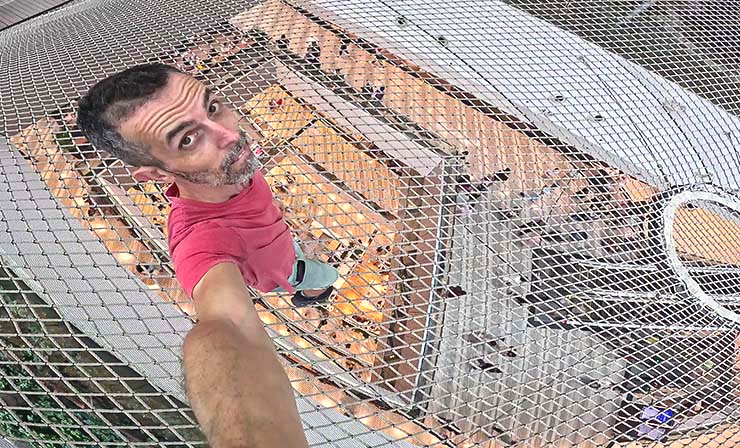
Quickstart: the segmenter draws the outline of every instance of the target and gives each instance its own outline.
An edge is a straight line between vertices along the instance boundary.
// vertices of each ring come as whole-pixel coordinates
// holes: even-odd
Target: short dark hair
[[[148,148],[130,142],[123,138],[118,130],[118,126],[135,112],[142,105],[155,97],[164,87],[172,73],[183,73],[175,67],[159,63],[149,63],[132,67],[103,79],[97,83],[78,101],[77,126],[96,148],[107,151],[124,162],[137,167],[149,165],[160,166],[160,162],[152,156]]]

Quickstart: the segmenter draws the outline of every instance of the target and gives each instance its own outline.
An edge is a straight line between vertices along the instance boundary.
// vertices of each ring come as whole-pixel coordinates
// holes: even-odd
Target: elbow
[[[270,351],[274,350],[273,343],[260,321],[258,325],[245,325],[230,318],[224,317],[198,321],[186,337],[183,344],[183,351],[185,359],[189,356],[206,357],[214,350],[222,350],[226,345],[236,350],[240,349],[249,351],[269,349]]]

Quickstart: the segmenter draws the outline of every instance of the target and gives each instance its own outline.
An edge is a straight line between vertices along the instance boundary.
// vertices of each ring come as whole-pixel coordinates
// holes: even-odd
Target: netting
[[[262,169],[276,196],[287,204],[286,219],[307,253],[335,265],[340,272],[337,294],[328,305],[294,309],[286,295],[254,293],[255,304],[283,359],[311,446],[569,447],[610,446],[730,447],[740,443],[740,338],[740,152],[738,148],[738,75],[740,27],[737,4],[720,1],[386,1],[82,0],[0,33],[0,194],[2,198],[0,252],[0,434],[17,446],[205,446],[181,385],[181,344],[192,324],[193,307],[175,280],[166,245],[167,202],[162,185],[135,183],[129,168],[89,144],[75,125],[75,102],[95,81],[136,63],[159,60],[176,66],[209,85],[263,135]]]

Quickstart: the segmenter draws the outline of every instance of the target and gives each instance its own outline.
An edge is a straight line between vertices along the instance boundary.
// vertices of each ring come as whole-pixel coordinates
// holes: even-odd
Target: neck
[[[221,203],[240,193],[246,186],[242,184],[215,186],[196,184],[185,181],[178,181],[177,184],[180,198],[209,203]]]

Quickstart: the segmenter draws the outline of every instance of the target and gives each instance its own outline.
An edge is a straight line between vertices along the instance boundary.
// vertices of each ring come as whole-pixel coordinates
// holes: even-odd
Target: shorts
[[[292,272],[288,278],[288,281],[296,291],[309,290],[320,290],[325,289],[334,284],[338,278],[338,272],[333,266],[314,259],[306,259],[302,250],[295,240],[293,242],[296,254],[296,258]],[[286,292],[282,287],[278,286],[272,292]],[[303,271],[303,276],[302,280],[298,279],[299,272]]]

